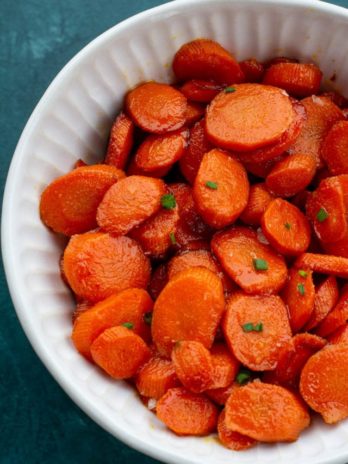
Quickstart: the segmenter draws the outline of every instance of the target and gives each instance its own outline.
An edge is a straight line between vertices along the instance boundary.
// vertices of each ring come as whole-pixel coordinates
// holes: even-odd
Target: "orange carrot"
[[[154,356],[141,368],[136,377],[136,388],[142,396],[155,399],[160,399],[170,388],[180,387],[180,382],[176,374],[173,363],[169,360],[164,359],[157,356]]]
[[[275,165],[276,163],[285,158],[285,155],[280,155],[275,158],[265,162],[257,163],[251,162],[247,162],[243,159],[240,156],[239,158],[246,170],[253,175],[264,179],[267,177]]]
[[[166,264],[160,264],[154,271],[151,277],[148,290],[151,296],[155,301],[167,283],[168,281],[167,268]]]
[[[341,327],[345,325],[348,320],[348,287],[347,285],[343,287],[339,300],[335,306],[315,329],[316,334],[320,336],[325,337],[333,333]]]
[[[342,326],[330,335],[328,338],[329,343],[333,344],[344,343],[348,343],[348,323],[346,323],[346,324]]]
[[[180,90],[188,100],[196,102],[205,103],[209,103],[219,92],[223,90],[223,86],[212,81],[208,81],[196,79],[194,79],[184,83],[180,88]]]
[[[321,157],[328,167],[331,175],[348,174],[348,162],[345,155],[348,151],[348,121],[339,121],[333,125],[324,140],[321,149]]]
[[[191,340],[201,342],[208,350],[213,342],[215,334],[224,310],[224,299],[221,281],[216,274],[205,268],[190,268],[176,275],[164,288],[155,303],[152,322],[152,337],[160,353],[170,356],[171,350],[176,341]],[[204,293],[204,300],[201,298]]]
[[[334,242],[326,243],[321,242],[321,246],[322,248],[327,254],[332,255],[339,257],[348,258],[348,229],[342,239],[339,240]]]
[[[207,398],[202,395],[189,392],[184,388],[171,388],[166,393],[157,403],[156,410],[157,416],[167,427],[178,435],[192,435],[201,436],[208,435],[216,429],[218,416],[218,410],[214,404]]]
[[[72,235],[88,231],[97,227],[96,217],[97,209],[105,194],[111,186],[124,177],[126,176],[122,171],[111,166],[98,165],[76,168],[69,173],[57,178],[45,188],[41,196],[40,203],[40,215],[42,220],[45,224],[56,232],[68,235]]]
[[[245,224],[255,226],[259,226],[261,223],[261,219],[263,214],[268,206],[274,198],[272,194],[268,191],[264,183],[256,183],[251,185],[249,195],[248,202],[246,207],[240,216],[240,218]]]
[[[86,300],[77,298],[77,303],[74,311],[72,314],[72,319],[73,325],[77,319],[78,319],[80,315],[90,309],[93,305],[93,304]]]
[[[305,253],[300,255],[295,262],[295,267],[299,269],[309,269],[315,272],[320,273],[332,275],[346,279],[348,279],[348,259],[346,258],[339,257],[328,255],[312,253]]]
[[[105,163],[116,167],[120,169],[124,169],[127,163],[129,155],[133,146],[134,138],[134,124],[130,118],[122,112],[117,117],[114,122],[111,129],[107,150],[105,159]]]
[[[212,80],[220,84],[228,84],[240,82],[245,78],[238,63],[231,54],[227,51],[218,43],[208,39],[197,39],[183,45],[176,53],[173,62],[173,71],[178,80],[182,81],[192,79],[197,79]]]
[[[233,227],[227,230],[219,232],[214,235],[211,244],[213,253],[216,255],[222,267],[231,278],[247,293],[277,293],[281,288],[285,282],[287,275],[287,269],[283,258],[275,253],[270,247],[258,241],[256,232],[246,227]]]
[[[329,276],[315,289],[314,309],[312,314],[305,326],[305,330],[307,331],[311,330],[317,326],[329,313],[333,309],[336,304],[338,300],[339,294],[336,277],[332,276]]]
[[[112,237],[108,234],[98,232],[76,235],[71,238],[64,252],[63,269],[70,286],[77,295],[92,302],[97,302],[104,299],[113,294],[131,287],[146,288],[150,275],[150,265],[139,245],[129,237]]]
[[[302,371],[300,383],[300,390],[303,398],[313,410],[320,413],[326,423],[333,424],[348,417],[348,391],[347,387],[348,377],[348,344],[329,345],[315,354],[310,358]]]
[[[187,101],[183,94],[170,85],[153,82],[148,82],[138,86],[127,94],[125,102],[127,112],[136,125],[147,132],[158,134],[162,134],[169,131],[180,129],[186,121],[186,117]]]
[[[210,352],[213,370],[212,371],[212,382],[209,388],[212,389],[217,389],[226,388],[230,386],[234,380],[238,372],[240,364],[239,362],[230,350],[226,346],[224,343],[215,343],[212,347]]]
[[[205,111],[205,107],[197,103],[193,102],[189,102],[187,103],[186,116],[186,125],[189,126],[193,125],[195,123],[201,119],[204,115]]]
[[[247,59],[239,63],[242,70],[244,74],[246,83],[247,82],[261,82],[263,78],[265,70],[264,65],[260,62],[259,62],[255,59]]]
[[[299,63],[299,60],[295,58],[283,56],[277,56],[270,59],[264,63],[265,67],[268,68],[273,65],[281,63]]]
[[[256,440],[245,435],[243,435],[238,432],[233,431],[228,428],[226,424],[226,417],[224,409],[220,414],[217,427],[218,431],[218,435],[219,439],[224,446],[235,451],[240,451],[245,450],[250,448],[256,444]]]
[[[223,407],[226,403],[232,391],[235,387],[235,384],[232,384],[227,387],[223,388],[209,389],[204,393],[218,405]]]
[[[227,310],[223,322],[223,329],[227,344],[238,360],[244,365],[253,370],[263,371],[275,368],[279,357],[280,349],[291,337],[291,331],[286,308],[281,299],[277,296],[251,296],[237,293],[232,296],[227,304]]]

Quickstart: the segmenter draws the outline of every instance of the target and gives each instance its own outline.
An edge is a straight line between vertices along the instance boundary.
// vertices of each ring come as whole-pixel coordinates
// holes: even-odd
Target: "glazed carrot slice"
[[[107,329],[95,339],[91,346],[91,354],[95,363],[104,370],[107,374],[116,379],[127,379],[133,377],[144,363],[150,358],[151,352],[141,337],[135,334],[132,330],[122,326],[118,326]]]
[[[133,240],[127,237],[113,237],[108,234],[98,232],[72,236],[64,252],[63,267],[68,283],[74,292],[81,297],[92,302],[98,302],[116,293],[131,287],[146,288],[150,277],[150,264],[139,245]]]
[[[219,44],[213,40],[205,39],[197,39],[183,45],[177,52],[174,57],[173,64],[173,71],[178,80],[182,81],[192,79],[197,79],[212,80],[220,84],[228,84],[240,82],[244,79],[240,66],[233,56]]]
[[[291,337],[291,331],[286,308],[281,299],[277,296],[252,296],[237,293],[230,298],[227,304],[227,309],[222,325],[226,341],[229,347],[239,361],[244,365],[253,370],[261,371],[275,369],[279,356],[280,349]]]
[[[313,410],[320,413],[326,423],[333,424],[348,417],[348,391],[347,387],[348,377],[348,344],[329,345],[312,356],[308,361],[301,374],[300,387],[301,394],[303,398]]]
[[[305,108],[307,115],[307,119],[304,124],[300,134],[293,145],[289,149],[289,153],[305,153],[314,156],[317,161],[317,166],[321,166],[322,162],[320,156],[320,151],[322,143],[328,132],[334,123],[344,119],[341,110],[329,99],[325,97],[312,96],[304,99],[301,102]]]
[[[326,243],[321,242],[321,246],[322,248],[327,254],[332,255],[339,257],[348,258],[348,230],[341,240],[339,240],[334,242]]]
[[[276,163],[266,178],[266,186],[273,194],[283,197],[291,197],[304,190],[312,181],[316,172],[316,160],[313,156],[301,153],[294,153],[296,154],[290,155]]]
[[[227,387],[223,388],[218,388],[206,390],[205,394],[211,399],[218,405],[223,407],[226,403],[233,389],[236,388],[235,384],[232,384]]]
[[[234,91],[230,92],[223,91],[213,100],[207,109],[206,116],[206,130],[208,139],[219,147],[243,152],[256,149],[277,142],[280,138],[290,127],[294,119],[294,112],[290,98],[280,89],[259,84],[241,84],[233,86]]]
[[[278,292],[285,282],[287,275],[287,270],[285,262],[283,258],[275,253],[268,245],[262,243],[258,240],[256,232],[246,227],[234,227],[227,230],[216,233],[213,238],[211,244],[213,253],[215,254],[224,270],[245,292],[251,294],[264,293],[269,294]]]
[[[223,90],[223,86],[212,81],[208,81],[196,79],[194,79],[184,83],[180,88],[180,90],[188,100],[196,102],[205,103],[209,103],[219,92]]]
[[[219,416],[217,428],[218,432],[218,436],[221,443],[226,447],[235,451],[240,451],[245,450],[250,448],[256,444],[256,440],[245,435],[243,435],[238,432],[233,431],[228,428],[226,424],[226,417],[224,409]]]
[[[188,391],[184,388],[173,388],[168,390],[166,394],[157,402],[156,411],[157,416],[167,427],[178,435],[192,435],[201,436],[208,435],[216,429],[218,414],[218,409],[210,400],[202,395],[193,393]]]
[[[128,166],[126,174],[128,175],[126,176],[143,176],[157,178],[161,178],[166,176],[169,172],[171,168],[171,166],[169,166],[150,171],[152,172],[145,171],[139,167],[136,163],[135,157],[133,157],[130,162]]]
[[[308,322],[306,323],[305,328],[306,331],[312,330],[314,328],[325,318],[334,307],[338,301],[339,293],[336,277],[332,276],[328,276],[315,290],[314,309],[312,314]]]
[[[166,264],[160,264],[154,271],[151,277],[148,290],[151,296],[155,301],[167,283],[168,281],[167,268]]]
[[[269,192],[264,183],[256,183],[250,186],[249,196],[247,205],[240,216],[241,221],[248,225],[257,226],[261,225],[261,219],[264,213],[268,206],[275,197]]]
[[[273,65],[281,63],[299,63],[299,60],[295,58],[283,56],[277,56],[270,59],[264,63],[266,68],[268,68]]]
[[[284,158],[286,155],[282,154],[284,155],[279,156],[276,158],[269,161],[258,163],[251,162],[247,162],[243,159],[239,158],[246,170],[253,175],[257,177],[259,177],[265,179],[271,171],[277,162]]]
[[[200,164],[205,153],[211,150],[212,147],[206,137],[205,130],[205,123],[204,119],[195,124],[190,130],[189,146],[179,161],[180,168],[182,173],[186,179],[192,185],[197,174]]]
[[[313,226],[315,232],[317,236],[321,241],[326,243],[335,242],[343,238],[347,231],[348,225],[346,215],[346,208],[344,198],[344,193],[340,179],[340,176],[327,178],[321,181],[318,188],[309,196],[306,206],[306,213]]]
[[[346,258],[338,257],[330,255],[319,254],[313,253],[304,253],[297,258],[294,265],[299,269],[309,269],[315,272],[320,273],[332,275],[343,278],[348,279],[348,259]]]
[[[129,155],[133,146],[134,140],[134,124],[130,118],[125,113],[121,112],[117,117],[114,122],[111,129],[107,150],[105,159],[105,163],[120,169],[124,169],[127,163]]]
[[[310,243],[311,237],[310,225],[306,217],[297,207],[286,201],[280,198],[275,198],[268,206],[262,217],[261,222],[262,230],[265,236],[273,247],[280,253],[287,256],[296,256],[306,251]]]
[[[186,117],[187,101],[183,94],[170,85],[153,82],[148,82],[138,86],[127,94],[125,102],[127,112],[136,125],[145,131],[150,133],[161,134],[179,129],[186,123]]]
[[[160,353],[169,356],[172,348],[176,341],[190,340],[201,342],[208,350],[213,342],[215,334],[224,310],[224,301],[223,290],[220,278],[216,274],[205,268],[198,267],[188,269],[177,274],[164,288],[155,303],[152,322],[152,334],[153,340]]]
[[[80,315],[88,310],[92,307],[93,307],[93,304],[86,300],[78,298],[74,312],[72,314],[72,319],[73,325]]]
[[[86,311],[79,315],[74,324],[72,334],[72,340],[77,350],[86,357],[90,359],[90,347],[94,340],[103,332],[107,329],[112,327],[121,325],[125,323],[131,325],[133,332],[145,339],[147,342],[150,338],[150,329],[144,319],[145,314],[151,312],[153,307],[153,303],[148,293],[144,289],[131,288],[124,290],[101,301]]]
[[[202,343],[194,341],[177,341],[172,351],[171,356],[175,369],[177,375],[183,386],[192,392],[197,393],[201,393],[208,389],[212,385],[213,371],[213,365],[210,353],[209,351]]]
[[[310,417],[306,409],[301,401],[295,394],[280,386],[262,383],[257,380],[240,388],[234,389],[226,404],[226,426],[232,430],[248,436],[262,442],[293,441],[297,439],[301,431],[309,426],[310,422]]]
[[[201,215],[206,223],[215,228],[222,228],[234,222],[245,208],[248,202],[249,190],[249,184],[246,172],[242,164],[232,158],[226,153],[220,150],[214,149],[204,155],[201,163],[194,183],[193,194],[197,210]]]
[[[284,302],[288,308],[291,328],[294,333],[298,332],[309,320],[314,310],[315,290],[312,277],[312,271],[303,269],[299,270],[295,268],[290,270],[289,277],[282,292],[282,297]]]
[[[333,344],[344,343],[348,343],[348,325],[347,323],[341,327],[330,335],[328,338],[329,343]]]
[[[105,194],[111,186],[126,176],[124,172],[111,166],[99,165],[94,165],[77,168],[69,173],[59,177],[49,184],[43,192],[40,201],[40,215],[43,222],[49,227],[56,232],[68,235],[72,235],[84,232],[96,228],[97,224],[96,219],[97,209]]]
[[[348,151],[348,121],[339,121],[333,125],[324,140],[321,149],[321,157],[328,167],[331,175],[348,174],[348,161],[345,155]]]
[[[341,327],[345,325],[348,320],[348,287],[344,286],[342,290],[340,298],[335,306],[315,329],[316,334],[320,336],[325,337],[333,333]]]
[[[264,64],[252,58],[251,59],[247,59],[239,63],[245,77],[245,81],[251,83],[257,82],[261,82],[263,78],[265,70]]]
[[[189,102],[187,103],[186,116],[186,123],[187,127],[192,125],[198,121],[203,117],[205,112],[205,108],[204,106],[194,102]]]
[[[98,225],[104,230],[115,235],[123,235],[127,233],[134,227],[140,224],[158,211],[161,205],[161,199],[166,193],[166,188],[163,180],[142,176],[130,176],[119,182],[109,189],[98,207],[97,216]]]
[[[217,343],[212,346],[210,351],[212,364],[213,368],[210,389],[217,389],[226,388],[230,386],[234,380],[238,372],[240,366],[239,362],[233,354],[226,346],[224,343]]]
[[[181,158],[185,151],[187,145],[189,133],[187,129],[185,130],[180,130],[164,135],[156,135],[152,134],[147,137],[137,150],[135,157],[135,163],[138,168],[144,172],[150,173],[161,169],[170,167]]]
[[[264,84],[270,85],[284,89],[291,95],[298,97],[305,97],[317,94],[320,88],[322,73],[320,69],[315,64],[301,63],[278,63],[270,66],[266,71],[263,81]]]
[[[169,360],[155,356],[150,359],[140,370],[137,375],[135,380],[137,389],[142,396],[155,399],[160,399],[170,388],[180,387],[180,382],[176,374],[173,363]]]

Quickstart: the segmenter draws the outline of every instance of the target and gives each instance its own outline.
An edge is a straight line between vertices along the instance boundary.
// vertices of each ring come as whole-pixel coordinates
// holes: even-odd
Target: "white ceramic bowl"
[[[59,383],[80,407],[104,428],[131,446],[163,461],[175,464],[270,463],[299,464],[348,463],[348,421],[330,427],[317,420],[294,444],[261,445],[242,453],[235,453],[220,446],[214,438],[179,438],[169,432],[141,403],[132,389],[122,382],[112,381],[77,354],[70,341],[72,300],[59,275],[58,262],[64,242],[52,234],[41,224],[38,213],[39,194],[51,180],[71,169],[75,160],[81,157],[88,162],[95,162],[101,159],[111,122],[121,105],[125,91],[141,81],[152,79],[169,82],[172,77],[170,65],[174,53],[182,43],[197,37],[209,37],[215,39],[237,55],[238,59],[254,56],[262,60],[281,54],[318,61],[327,78],[336,72],[338,87],[344,90],[344,82],[348,83],[348,10],[313,0],[189,0],[172,2],[140,14],[112,28],[83,49],[57,76],[34,111],[20,139],[12,162],[5,191],[2,227],[2,248],[6,272],[13,301],[22,325],[36,352]]]

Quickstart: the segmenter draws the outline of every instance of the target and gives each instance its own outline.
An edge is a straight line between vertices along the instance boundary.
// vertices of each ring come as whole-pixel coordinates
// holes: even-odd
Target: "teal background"
[[[122,463],[153,464],[157,462],[129,448],[111,436],[94,423],[74,404],[53,379],[33,351],[23,332],[15,314],[8,291],[1,262],[0,263],[0,464],[115,464]],[[116,23],[136,13],[165,2],[155,0],[0,0],[0,195],[1,199],[9,165],[19,136],[36,104],[48,85],[63,65],[91,40]],[[348,7],[348,0],[333,2]]]

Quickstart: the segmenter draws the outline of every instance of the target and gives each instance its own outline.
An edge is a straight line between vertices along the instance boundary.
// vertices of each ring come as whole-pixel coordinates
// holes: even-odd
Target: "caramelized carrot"
[[[339,257],[328,255],[312,253],[305,253],[300,255],[295,262],[295,266],[299,269],[309,269],[315,272],[320,273],[332,275],[343,278],[348,279],[348,259],[346,258]]]
[[[208,81],[196,79],[194,79],[184,83],[180,88],[180,90],[188,100],[196,102],[205,103],[209,103],[219,92],[223,90],[223,86],[212,81]]]
[[[307,331],[311,330],[317,326],[329,313],[334,307],[338,301],[339,293],[336,277],[332,276],[328,276],[315,290],[314,307],[313,312],[309,320],[305,325],[305,330]]]
[[[267,177],[277,162],[283,159],[286,156],[282,155],[275,158],[265,162],[257,163],[251,162],[247,162],[243,159],[239,158],[241,161],[246,170],[253,175],[264,179]]]
[[[187,127],[192,125],[198,121],[203,117],[205,112],[205,108],[204,106],[194,102],[189,102],[187,103],[186,116],[186,123]]]
[[[211,355],[212,367],[212,382],[209,388],[212,389],[217,389],[226,388],[230,386],[234,380],[238,372],[240,364],[232,352],[228,349],[224,343],[217,343],[212,346],[210,351]]]
[[[205,394],[211,399],[218,405],[223,407],[226,403],[233,389],[234,387],[235,389],[235,384],[232,384],[227,387],[223,388],[218,388],[206,390]]]
[[[245,435],[243,435],[228,428],[226,424],[226,420],[225,411],[223,410],[220,414],[217,427],[219,439],[224,446],[235,451],[240,451],[245,450],[250,448],[256,444],[256,440]]]
[[[346,324],[342,326],[330,335],[328,338],[329,343],[333,344],[344,343],[348,343],[348,323],[346,323]]]
[[[272,194],[268,191],[264,183],[258,183],[251,185],[249,195],[248,202],[246,207],[240,216],[240,218],[245,224],[255,226],[259,226],[261,223],[261,219],[264,213],[268,206],[274,198]]]
[[[129,155],[133,146],[134,138],[134,124],[130,118],[125,114],[122,111],[117,117],[114,122],[111,129],[107,150],[105,159],[105,163],[120,169],[124,169],[127,163]]]
[[[181,386],[180,382],[176,374],[173,363],[169,360],[164,359],[157,356],[154,356],[142,367],[136,376],[136,388],[142,396],[155,399],[160,399],[169,389]]]
[[[265,70],[264,64],[260,62],[255,59],[251,58],[252,59],[247,59],[239,63],[245,77],[245,81],[250,83],[251,82],[261,82],[263,78]]]
[[[346,155],[348,151],[348,121],[339,121],[333,125],[324,140],[321,149],[321,157],[328,167],[331,175],[348,174],[348,161]]]
[[[343,238],[339,240],[334,242],[326,243],[321,242],[321,246],[322,248],[327,254],[332,255],[339,257],[348,258],[348,230],[343,237]]]
[[[342,290],[339,300],[335,306],[315,329],[316,334],[320,336],[325,337],[333,333],[341,327],[345,325],[348,320],[348,288],[346,285]]]
[[[270,59],[264,63],[265,67],[268,68],[273,65],[281,63],[299,63],[299,60],[295,58],[283,56],[277,56]]]

